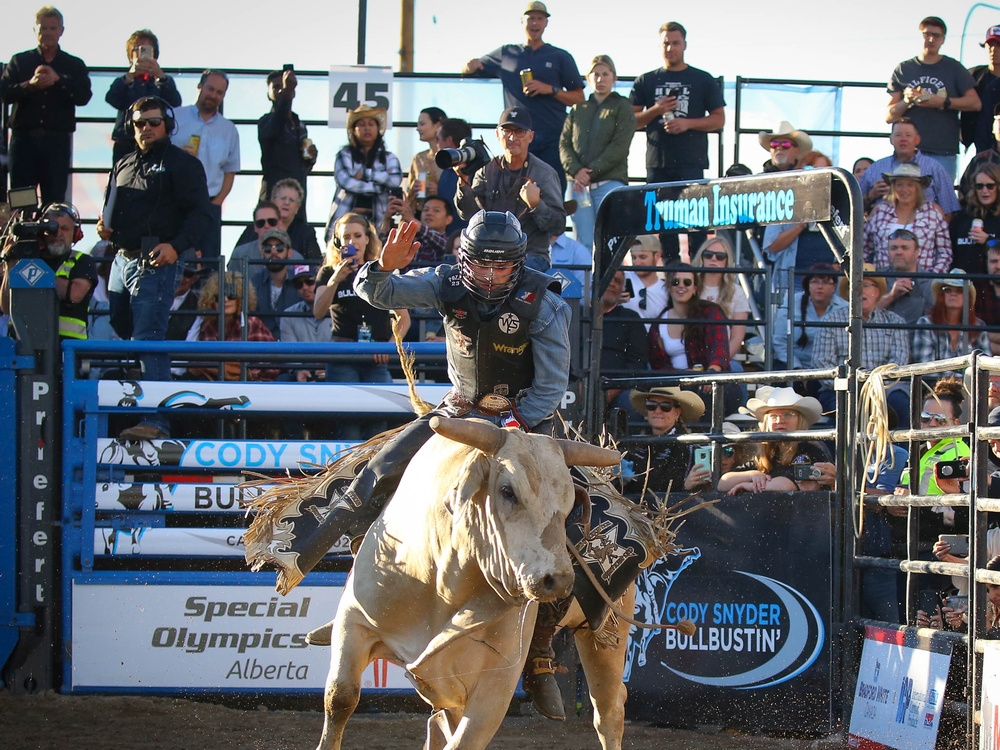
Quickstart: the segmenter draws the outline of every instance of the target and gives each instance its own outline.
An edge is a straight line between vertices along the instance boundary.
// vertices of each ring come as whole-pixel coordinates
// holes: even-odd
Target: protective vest
[[[76,304],[72,303],[67,300],[60,300],[58,327],[59,336],[63,338],[80,339],[87,339],[87,320],[86,316],[87,306],[84,302]],[[64,278],[69,281],[72,270],[83,253],[76,251],[72,251],[55,272],[56,278]],[[89,296],[85,299],[89,300]]]
[[[481,310],[478,303],[461,284],[459,267],[455,266],[444,278],[442,293],[447,339],[447,357],[454,384],[462,396],[475,404],[486,394],[494,394],[513,399],[532,384],[534,373],[532,346],[528,332],[531,322],[537,317],[546,288],[559,281],[526,267],[520,282],[503,303],[486,313]]]

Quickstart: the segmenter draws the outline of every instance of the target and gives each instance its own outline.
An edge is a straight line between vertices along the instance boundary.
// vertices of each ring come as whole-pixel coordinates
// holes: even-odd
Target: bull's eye
[[[500,494],[504,499],[513,503],[517,503],[517,497],[513,488],[510,484],[506,483],[500,486]]]

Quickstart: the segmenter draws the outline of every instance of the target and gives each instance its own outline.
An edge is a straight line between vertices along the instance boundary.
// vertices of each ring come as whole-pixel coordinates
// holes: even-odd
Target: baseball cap
[[[988,419],[988,425],[992,427],[1000,426],[1000,406],[993,409],[990,413]]]
[[[985,48],[990,42],[996,41],[1000,41],[1000,25],[996,25],[989,27],[986,33],[986,38],[984,42],[980,43],[980,46]]]
[[[279,228],[273,228],[265,232],[261,239],[261,244],[270,239],[278,239],[287,247],[291,247],[291,241],[287,232]]]
[[[514,106],[504,110],[498,122],[498,126],[511,125],[526,130],[533,130],[532,118],[527,110],[520,106]]]
[[[314,269],[310,265],[304,264],[299,265],[295,265],[289,278],[292,280],[306,276],[315,276],[316,274]]]
[[[544,3],[536,1],[528,3],[523,15],[526,15],[532,12],[542,12],[546,17],[551,17]]]

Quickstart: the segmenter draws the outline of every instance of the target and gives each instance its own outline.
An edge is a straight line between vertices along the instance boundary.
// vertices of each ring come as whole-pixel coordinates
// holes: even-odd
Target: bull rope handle
[[[637,620],[625,614],[612,600],[591,570],[587,563],[571,541],[567,539],[566,544],[571,554],[583,570],[594,588],[609,607],[616,617],[639,627],[660,630],[673,629],[678,630],[688,636],[692,636],[696,631],[696,627],[692,621],[688,619],[683,620],[676,624],[645,623]]]

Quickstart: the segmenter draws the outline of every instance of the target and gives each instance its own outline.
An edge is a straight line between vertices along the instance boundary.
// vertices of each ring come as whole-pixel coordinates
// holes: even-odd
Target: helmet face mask
[[[527,239],[515,217],[508,212],[491,212],[481,211],[472,218],[468,227],[462,232],[458,258],[462,283],[474,297],[482,301],[494,303],[503,301],[517,285],[522,277],[525,260]]]

